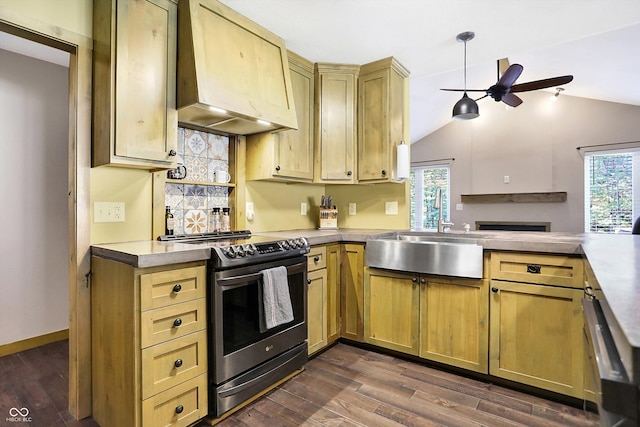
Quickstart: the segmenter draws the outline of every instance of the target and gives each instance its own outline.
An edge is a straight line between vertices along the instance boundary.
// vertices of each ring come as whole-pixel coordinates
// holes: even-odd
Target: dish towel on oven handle
[[[262,302],[263,314],[260,319],[260,330],[262,332],[280,325],[288,323],[294,320],[294,315],[291,302],[289,290],[287,269],[284,265],[260,271],[263,277],[262,284]]]

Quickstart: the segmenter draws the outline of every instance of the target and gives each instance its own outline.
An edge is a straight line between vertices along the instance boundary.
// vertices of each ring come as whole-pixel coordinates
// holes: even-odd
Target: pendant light
[[[475,118],[479,116],[479,111],[477,103],[467,95],[466,88],[467,88],[466,67],[466,45],[467,41],[471,40],[475,37],[475,33],[468,31],[469,32],[464,32],[457,35],[456,40],[460,42],[464,42],[464,92],[462,97],[454,106],[452,115],[453,119],[466,120]]]

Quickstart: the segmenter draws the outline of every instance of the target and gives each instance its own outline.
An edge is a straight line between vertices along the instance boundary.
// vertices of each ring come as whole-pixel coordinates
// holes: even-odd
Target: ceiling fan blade
[[[506,93],[502,98],[502,102],[514,108],[518,106],[523,102],[521,98],[520,98],[516,95],[512,93]]]
[[[521,92],[530,91],[552,87],[559,86],[570,82],[574,79],[572,75],[566,75],[568,76],[563,76],[533,81],[515,85],[511,86],[511,92]]]
[[[523,70],[522,65],[518,64],[511,64],[502,76],[498,81],[496,85],[501,86],[508,88],[512,86],[521,74]]]
[[[446,88],[442,88],[439,90],[447,91],[466,92],[464,91],[471,92],[486,92],[486,89],[454,89]]]
[[[497,59],[498,75],[497,80],[499,80],[501,76],[505,74],[506,71],[509,67],[510,66],[508,58],[502,58],[498,60]]]
[[[486,94],[485,95],[478,98],[474,99],[474,101],[478,101],[489,96],[490,95]]]

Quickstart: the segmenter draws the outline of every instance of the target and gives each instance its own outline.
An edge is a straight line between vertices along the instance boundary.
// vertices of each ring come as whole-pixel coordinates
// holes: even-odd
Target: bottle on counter
[[[216,207],[212,209],[212,210],[209,217],[209,224],[208,231],[211,232],[216,232],[220,231],[221,225],[221,221],[220,208]]]
[[[171,213],[170,206],[166,206],[165,219],[165,234],[168,235],[173,235],[174,233],[174,215]]]
[[[221,231],[230,231],[230,208],[227,207],[222,209],[223,212],[222,215]]]

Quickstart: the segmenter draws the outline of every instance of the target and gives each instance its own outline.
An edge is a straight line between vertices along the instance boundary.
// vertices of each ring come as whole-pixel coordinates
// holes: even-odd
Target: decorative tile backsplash
[[[174,216],[175,234],[189,234],[207,232],[207,219],[212,207],[228,207],[228,187],[221,186],[173,183],[166,183],[165,190],[165,206],[169,206]],[[187,174],[185,180],[201,182],[214,182],[215,170],[229,171],[229,137],[178,127],[178,144],[177,163],[186,166]]]

